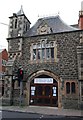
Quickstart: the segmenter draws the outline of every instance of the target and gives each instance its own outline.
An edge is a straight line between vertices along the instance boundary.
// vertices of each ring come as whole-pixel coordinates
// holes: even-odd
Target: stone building
[[[6,78],[5,85],[5,91],[3,99],[3,104],[9,104],[18,105],[20,100],[21,92],[22,92],[22,103],[25,105],[31,105],[52,106],[62,108],[82,108],[83,106],[83,67],[83,46],[82,48],[83,40],[83,29],[82,31],[83,25],[82,27],[83,21],[83,8],[79,13],[79,23],[76,25],[70,26],[63,22],[59,15],[55,16],[51,16],[38,19],[36,23],[31,28],[30,25],[31,23],[26,16],[23,11],[22,6],[20,10],[20,11],[16,13],[15,13],[10,17],[8,18],[10,19],[8,36],[7,40],[8,42],[8,62],[6,66],[7,68],[7,73],[5,77]],[[20,89],[18,82],[17,72],[20,66],[21,67],[22,67],[24,71],[24,77],[22,81],[22,91]]]

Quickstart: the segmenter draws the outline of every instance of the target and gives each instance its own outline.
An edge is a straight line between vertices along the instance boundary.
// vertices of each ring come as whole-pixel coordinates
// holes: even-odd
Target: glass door
[[[53,79],[53,83],[46,83],[46,82],[42,84],[42,83],[38,81],[37,83],[37,78],[35,82],[33,80],[30,86],[30,104],[33,105],[38,105],[45,106],[43,105],[49,106],[53,106],[57,107],[58,105],[58,83],[54,80]],[[44,79],[39,79],[42,80],[44,81]],[[49,79],[48,80],[49,82]]]
[[[49,85],[45,85],[43,88],[43,104],[50,106],[51,104],[51,86]]]
[[[36,87],[36,103],[42,105],[50,105],[50,101],[51,103],[50,98],[51,87],[47,85],[39,85],[37,86]]]
[[[50,97],[51,91],[51,87],[49,86],[45,86],[44,89],[45,94],[43,95]]]

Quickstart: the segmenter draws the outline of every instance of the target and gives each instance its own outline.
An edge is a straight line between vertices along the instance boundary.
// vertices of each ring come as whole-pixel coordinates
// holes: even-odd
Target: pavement
[[[4,107],[0,106],[0,110],[14,111],[22,112],[35,113],[44,114],[51,115],[55,115],[59,116],[57,115],[61,116],[59,115],[64,116],[78,116],[82,117],[83,115],[83,111],[81,110],[67,109],[60,108],[54,107],[40,106],[2,106]]]

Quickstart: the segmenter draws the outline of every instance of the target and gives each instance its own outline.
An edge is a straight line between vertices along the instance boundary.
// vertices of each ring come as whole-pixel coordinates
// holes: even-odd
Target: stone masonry
[[[45,75],[50,75],[48,76],[53,77],[57,80],[58,84],[58,107],[63,108],[72,108],[76,109],[80,108],[79,105],[82,96],[79,97],[80,90],[80,83],[83,87],[82,81],[81,84],[79,81],[79,73],[80,75],[79,68],[79,60],[80,62],[79,56],[78,49],[80,45],[80,35],[83,35],[83,30],[76,29],[68,26],[63,23],[60,19],[59,17],[46,18],[40,19],[37,22],[31,29],[30,26],[30,22],[25,15],[22,9],[21,7],[21,9],[18,13],[13,15],[10,19],[10,25],[11,23],[12,21],[16,25],[11,24],[9,30],[9,35],[7,39],[8,43],[8,51],[9,59],[7,65],[7,74],[8,78],[6,78],[7,80],[5,84],[7,83],[7,88],[5,88],[5,95],[4,94],[3,101],[3,105],[5,100],[9,98],[9,101],[12,101],[12,104],[17,105],[19,104],[20,90],[20,89],[17,84],[18,80],[17,75],[17,71],[21,65],[24,71],[23,86],[23,104],[28,105],[29,105],[30,97],[30,86],[31,80],[32,80],[36,77],[45,73]],[[54,42],[55,45],[54,50],[54,59],[44,60],[33,60],[32,57],[32,45],[43,42],[42,41],[42,40],[46,40],[47,44],[48,43]],[[10,75],[11,77],[10,82],[7,82]],[[70,87],[71,88],[67,88],[67,83],[69,83]],[[52,20],[55,21],[54,25],[53,26],[53,22],[49,22]],[[71,87],[73,82],[75,86]],[[75,89],[74,93],[72,93],[74,87]],[[67,89],[69,90],[69,94],[67,94]],[[21,28],[20,32],[19,33],[19,28]],[[7,89],[9,89],[9,92],[6,90]],[[58,20],[57,25],[56,23]],[[18,27],[15,26],[18,25]],[[28,25],[27,26],[27,27],[24,26]]]

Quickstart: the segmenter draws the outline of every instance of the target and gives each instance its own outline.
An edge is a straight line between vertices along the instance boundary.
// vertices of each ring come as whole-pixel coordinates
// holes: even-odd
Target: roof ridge
[[[45,19],[54,18],[61,17],[58,15],[54,16],[48,16],[40,18],[38,19]]]

